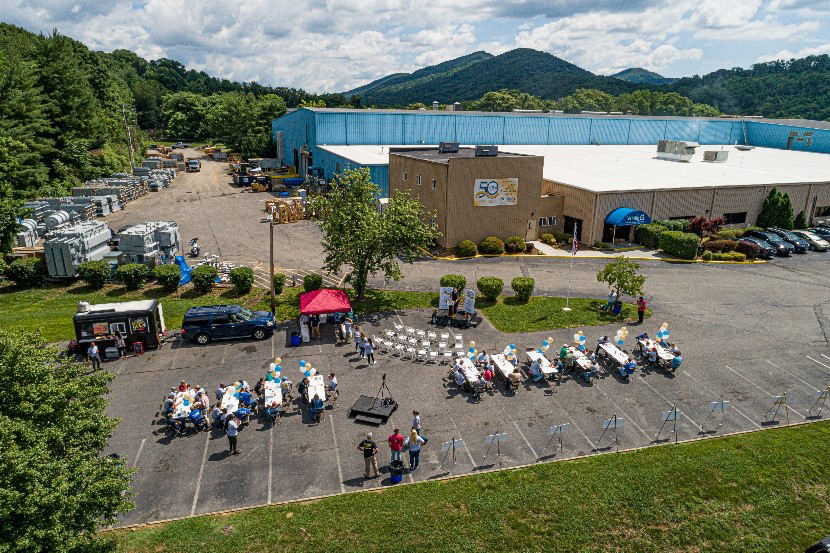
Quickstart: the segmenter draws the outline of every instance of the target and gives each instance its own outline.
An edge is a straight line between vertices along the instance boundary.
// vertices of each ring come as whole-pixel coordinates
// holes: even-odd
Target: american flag
[[[574,255],[577,253],[578,249],[578,240],[576,236],[574,236],[572,243],[572,255]]]

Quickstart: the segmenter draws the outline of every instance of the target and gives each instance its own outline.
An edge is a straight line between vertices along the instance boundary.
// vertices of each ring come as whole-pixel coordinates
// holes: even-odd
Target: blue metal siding
[[[497,116],[457,116],[456,132],[455,137],[458,139],[444,139],[466,144],[476,145],[485,144],[498,144],[503,143],[504,133],[504,121],[505,117]]]
[[[339,145],[348,143],[347,124],[347,113],[322,113],[316,112],[315,115],[317,144],[326,144]]]
[[[550,118],[547,144],[556,145],[572,145],[589,144],[590,142],[592,119],[584,118]]]
[[[504,129],[503,133],[504,137],[503,144],[542,145],[547,144],[548,139],[549,119],[542,117],[503,117]]]
[[[416,113],[414,116],[408,116],[404,121],[403,134],[404,144],[409,145],[425,144],[436,145],[441,141],[456,141],[463,142],[458,135],[456,128],[456,123],[459,116],[451,115],[421,115]]]
[[[628,139],[628,144],[644,145],[649,144],[655,144],[665,137],[666,120],[646,120],[632,119]]]
[[[610,144],[615,145],[628,144],[630,120],[626,119],[594,119],[591,128],[590,144],[595,144],[606,145]]]
[[[695,142],[699,141],[700,130],[699,132],[700,122],[695,120],[667,120],[665,138],[669,140],[674,140],[691,141]]]
[[[799,137],[803,137],[805,131],[814,133],[809,146],[806,138],[803,142],[792,141],[792,150],[830,153],[830,130],[776,124],[750,121],[746,123],[747,136],[749,143],[756,146],[786,149],[790,132],[797,132]]]
[[[733,122],[729,121],[700,121],[699,136],[698,142],[701,144],[716,144],[721,145],[730,143]]]
[[[316,129],[314,112],[305,109],[301,109],[283,116],[273,121],[272,128],[274,135],[276,141],[276,132],[281,130],[284,134],[284,140],[285,162],[291,166],[294,161],[294,150],[300,151],[303,145],[309,145],[309,147],[316,145]]]
[[[381,197],[388,197],[388,165],[361,165],[344,157],[340,156],[319,148],[315,148],[313,154],[314,165],[323,168],[323,178],[331,180],[337,175],[345,169],[356,169],[362,167],[367,167],[369,168],[372,181],[378,185],[381,193]]]

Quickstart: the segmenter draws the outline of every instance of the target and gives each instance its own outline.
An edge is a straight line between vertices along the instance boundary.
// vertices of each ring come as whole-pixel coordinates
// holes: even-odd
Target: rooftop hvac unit
[[[696,142],[668,140],[659,140],[657,147],[657,158],[660,159],[689,162],[694,154],[696,148],[700,145]]]
[[[440,142],[438,149],[439,153],[459,153],[459,142]]]
[[[720,163],[727,161],[729,151],[723,150],[717,150],[715,151],[705,151],[704,154],[703,159],[705,162]]]
[[[476,145],[475,148],[475,157],[496,157],[498,154],[498,146],[492,145],[486,145],[488,146],[480,145]]]

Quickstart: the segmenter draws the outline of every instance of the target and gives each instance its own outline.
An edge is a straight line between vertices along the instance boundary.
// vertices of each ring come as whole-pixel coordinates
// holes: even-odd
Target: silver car
[[[814,251],[827,251],[830,247],[830,242],[819,236],[809,231],[801,230],[794,230],[789,232],[791,232],[809,243],[810,249]]]

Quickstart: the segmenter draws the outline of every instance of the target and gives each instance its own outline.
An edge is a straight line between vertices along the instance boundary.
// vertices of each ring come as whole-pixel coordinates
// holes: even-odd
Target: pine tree
[[[805,213],[802,209],[798,214],[795,219],[793,229],[806,229],[808,226],[807,218]]]
[[[777,201],[778,193],[777,189],[773,187],[763,201],[762,206],[757,218],[756,223],[757,227],[766,228],[775,226],[776,222],[775,217],[777,210]]]
[[[784,193],[783,195],[780,195],[780,202],[778,212],[778,226],[783,229],[792,230],[794,227],[794,220],[792,204],[788,193]]]

